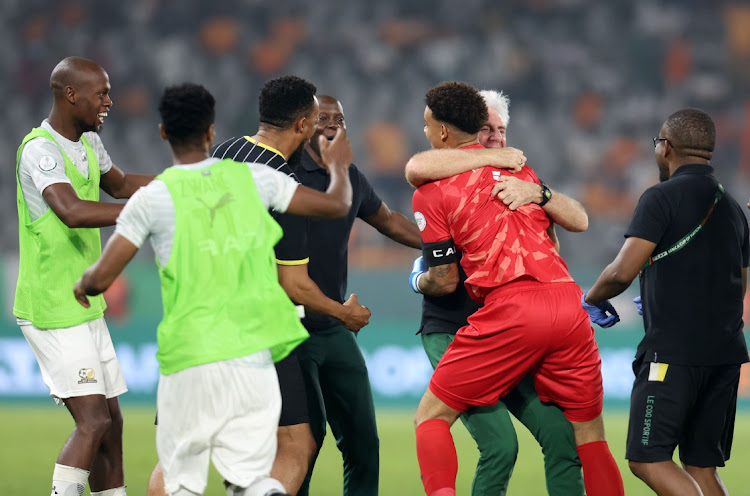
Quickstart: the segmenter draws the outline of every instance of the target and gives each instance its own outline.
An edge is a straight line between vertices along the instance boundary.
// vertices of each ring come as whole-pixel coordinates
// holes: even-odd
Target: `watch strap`
[[[540,185],[542,189],[542,199],[540,203],[538,205],[543,207],[550,200],[552,196],[552,193],[550,189],[546,184],[542,183],[540,183]]]

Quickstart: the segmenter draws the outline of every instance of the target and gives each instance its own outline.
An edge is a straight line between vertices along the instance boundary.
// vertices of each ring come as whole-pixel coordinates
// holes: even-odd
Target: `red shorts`
[[[600,356],[588,315],[580,303],[582,292],[575,283],[516,282],[495,290],[487,296],[484,307],[468,318],[468,325],[460,329],[440,361],[432,377],[429,388],[444,403],[459,411],[466,411],[472,406],[491,406],[513,389],[527,374],[533,377],[536,390],[541,400],[554,403],[561,407],[569,420],[581,422],[592,420],[602,413],[603,395]]]

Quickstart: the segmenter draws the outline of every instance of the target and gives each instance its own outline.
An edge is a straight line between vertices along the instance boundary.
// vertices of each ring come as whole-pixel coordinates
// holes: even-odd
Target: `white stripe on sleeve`
[[[248,163],[251,172],[261,199],[264,205],[268,209],[272,209],[281,213],[285,212],[299,184],[299,183],[292,178],[281,172],[274,170],[267,166],[260,163]]]

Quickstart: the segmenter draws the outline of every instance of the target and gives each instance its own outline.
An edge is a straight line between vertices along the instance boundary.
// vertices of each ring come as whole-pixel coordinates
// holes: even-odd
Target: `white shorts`
[[[246,487],[268,477],[276,454],[278,424],[281,406],[281,397],[275,368],[269,350],[244,357],[196,366],[168,375],[161,375],[157,395],[158,418],[157,435],[157,450],[164,472],[165,487],[168,494],[174,493],[181,487],[202,495],[207,483],[209,458],[225,480],[240,487]]]
[[[104,317],[95,320],[67,328],[41,330],[30,324],[20,326],[22,332],[33,352],[39,365],[43,380],[50,390],[50,394],[59,405],[66,398],[101,394],[108,398],[117,397],[128,390],[120,368],[112,341]]]

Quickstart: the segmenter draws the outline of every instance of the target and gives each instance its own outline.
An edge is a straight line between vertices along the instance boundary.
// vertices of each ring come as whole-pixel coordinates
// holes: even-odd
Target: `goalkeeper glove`
[[[409,283],[412,289],[416,293],[421,293],[418,286],[418,281],[420,276],[428,270],[425,264],[424,260],[422,256],[420,256],[414,261],[412,271],[409,278]]]

